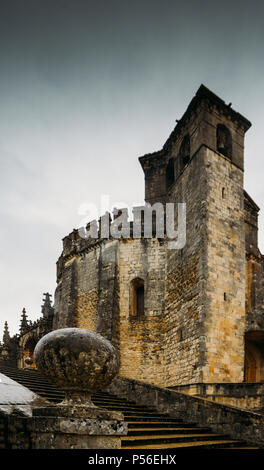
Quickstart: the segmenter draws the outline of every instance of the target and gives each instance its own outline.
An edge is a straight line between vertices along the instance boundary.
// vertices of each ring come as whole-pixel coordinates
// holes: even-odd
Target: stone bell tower
[[[186,231],[187,239],[185,247],[180,250],[167,250],[167,265],[164,325],[164,358],[165,370],[164,385],[172,385],[205,382],[242,382],[244,373],[245,294],[245,243],[243,175],[244,163],[244,135],[251,125],[249,121],[235,111],[221,99],[202,85],[191,102],[161,151],[141,157],[140,162],[145,173],[146,201],[151,203],[158,202],[186,203]]]

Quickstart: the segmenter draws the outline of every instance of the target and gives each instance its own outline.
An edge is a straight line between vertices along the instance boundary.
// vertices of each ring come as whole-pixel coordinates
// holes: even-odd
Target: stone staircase
[[[122,436],[122,449],[167,449],[190,448],[257,449],[257,447],[251,446],[244,442],[232,439],[228,436],[214,433],[208,428],[201,428],[195,423],[186,423],[177,418],[173,418],[168,415],[159,413],[153,408],[140,406],[135,403],[122,399],[104,392],[99,392],[93,396],[93,401],[95,405],[111,410],[117,410],[123,412],[125,421],[128,423],[128,432],[127,436]],[[23,370],[8,366],[0,365],[0,372],[12,379],[28,388],[40,396],[54,403],[58,403],[63,400],[64,396],[63,390],[59,389],[36,370],[32,369],[27,369]]]

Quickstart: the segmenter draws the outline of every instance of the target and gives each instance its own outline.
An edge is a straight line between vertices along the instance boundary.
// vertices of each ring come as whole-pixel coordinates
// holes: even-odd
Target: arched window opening
[[[232,157],[232,141],[231,134],[229,130],[225,125],[219,124],[217,127],[217,151],[221,153],[227,157],[230,158]]]
[[[23,367],[25,367],[29,365],[34,368],[36,368],[36,366],[34,360],[34,350],[37,343],[37,340],[34,338],[29,338],[26,342],[23,348],[23,360],[24,362]],[[31,364],[29,360],[33,361],[32,362]]]
[[[190,137],[188,133],[184,138],[181,145],[179,153],[180,158],[182,167],[184,167],[190,160]]]
[[[264,331],[251,331],[246,333],[245,338],[245,382],[264,382]]]
[[[167,165],[166,172],[166,188],[169,188],[173,183],[175,179],[174,164],[174,158],[170,158]]]
[[[144,314],[144,282],[141,278],[137,278],[132,281],[132,305],[131,312],[132,316],[137,316],[137,317],[145,315]]]

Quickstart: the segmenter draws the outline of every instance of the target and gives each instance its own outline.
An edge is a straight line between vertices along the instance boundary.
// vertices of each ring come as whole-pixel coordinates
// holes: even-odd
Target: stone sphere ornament
[[[111,383],[114,378],[118,373],[120,365],[119,356],[118,352],[111,343],[100,335],[86,329],[72,328],[65,328],[52,331],[40,339],[35,348],[34,353],[34,360],[39,371],[53,381],[66,392],[66,398],[62,403],[63,405],[72,406],[80,405],[88,407],[95,407],[91,400],[91,395],[104,388]]]

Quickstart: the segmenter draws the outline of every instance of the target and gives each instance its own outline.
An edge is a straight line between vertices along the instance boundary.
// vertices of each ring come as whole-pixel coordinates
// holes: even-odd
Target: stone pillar
[[[44,406],[33,409],[33,416],[29,424],[32,442],[32,448],[39,449],[117,449],[121,447],[121,436],[127,434],[127,425],[124,421],[123,414],[118,412],[96,407],[91,400],[91,395],[104,388],[109,384],[117,374],[119,369],[119,356],[115,348],[103,337],[88,330],[73,328],[66,328],[53,331],[42,338],[38,343],[34,352],[34,358],[39,370],[53,380],[58,386],[66,391],[66,396],[63,402],[57,405]]]

